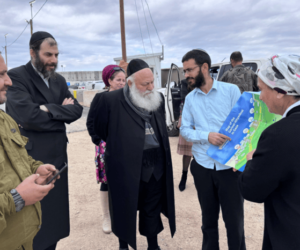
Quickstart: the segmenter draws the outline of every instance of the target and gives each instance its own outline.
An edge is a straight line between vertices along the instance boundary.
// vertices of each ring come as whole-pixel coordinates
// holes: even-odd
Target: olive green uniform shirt
[[[27,153],[25,146],[28,140],[27,138],[21,135],[17,124],[11,117],[1,110],[0,111],[0,250],[14,250],[19,249],[32,250],[32,243],[33,239],[39,230],[41,223],[41,207],[39,202],[33,205],[25,206],[21,211],[17,213],[12,195],[10,194],[10,190],[15,188],[27,177],[35,173],[38,167],[43,164],[42,162],[33,160]]]

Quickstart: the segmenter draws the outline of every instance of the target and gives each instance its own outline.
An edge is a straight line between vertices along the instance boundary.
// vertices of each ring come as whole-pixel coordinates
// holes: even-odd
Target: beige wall
[[[97,81],[102,80],[102,71],[75,71],[73,72],[57,72],[65,78],[67,82],[72,82],[72,83],[76,82],[80,82]]]

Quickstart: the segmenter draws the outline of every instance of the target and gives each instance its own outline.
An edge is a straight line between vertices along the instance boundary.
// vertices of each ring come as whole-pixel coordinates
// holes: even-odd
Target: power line
[[[147,2],[147,0],[145,0],[145,1],[147,5],[148,9],[151,19],[152,22],[157,34],[159,40],[162,46],[164,44],[162,43],[160,38],[156,27],[151,14],[149,6]]]
[[[153,54],[154,54],[152,44],[151,38],[149,30],[147,21],[144,7],[143,0],[142,1],[142,5],[144,13],[146,23],[149,37],[151,47],[152,53]]]
[[[145,49],[143,37],[140,23],[138,12],[136,0],[135,1],[136,11],[138,19],[139,27],[141,35],[143,46],[145,54],[146,54],[146,50]]]
[[[12,43],[7,46],[8,47],[9,47],[15,43],[20,37],[24,32],[29,24],[28,22],[27,24],[21,33]],[[37,12],[32,19],[34,19],[37,15],[47,2],[49,0],[46,0],[39,10]],[[3,49],[1,52],[2,54]]]
[[[15,43],[20,37],[24,32],[29,24],[28,22],[27,24],[21,33],[12,43],[7,46],[8,47],[9,47]]]
[[[34,19],[37,15],[47,2],[49,0],[46,0],[39,10],[37,12],[33,17],[32,19]]]

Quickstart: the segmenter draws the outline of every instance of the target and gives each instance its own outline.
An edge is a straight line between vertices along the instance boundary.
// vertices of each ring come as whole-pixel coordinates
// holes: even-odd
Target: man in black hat
[[[9,87],[7,95],[7,113],[11,115],[20,127],[21,134],[29,139],[26,148],[29,154],[34,158],[43,162],[52,164],[58,169],[62,167],[67,160],[67,140],[65,123],[70,123],[75,121],[81,117],[82,112],[82,108],[69,91],[65,79],[60,75],[55,72],[58,61],[58,52],[57,43],[51,34],[44,32],[35,32],[30,39],[30,52],[31,60],[25,65],[10,70],[8,74],[12,80],[13,85]],[[70,231],[69,218],[68,183],[68,175],[65,171],[56,183],[55,188],[41,203],[42,207],[42,228],[34,239],[33,250],[50,250],[55,249],[58,241],[63,238],[68,236]]]
[[[161,218],[161,212],[168,218],[172,237],[175,232],[175,214],[173,180],[172,164],[169,144],[165,121],[164,99],[162,95],[154,89],[154,79],[153,74],[148,65],[141,59],[133,59],[127,67],[128,82],[123,89],[100,95],[94,107],[96,115],[94,122],[95,133],[106,142],[105,163],[107,177],[108,181],[112,230],[119,239],[120,249],[124,250],[128,249],[128,244],[136,250],[136,213],[139,209],[139,230],[142,235],[147,237],[148,245],[148,250],[158,250],[157,236],[163,229]]]

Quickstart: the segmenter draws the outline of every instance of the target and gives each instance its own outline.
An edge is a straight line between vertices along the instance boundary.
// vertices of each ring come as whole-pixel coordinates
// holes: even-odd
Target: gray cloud
[[[268,57],[275,53],[279,54],[288,53],[300,54],[300,29],[298,23],[300,23],[300,10],[296,0],[282,1],[277,0],[269,1],[265,0],[255,1],[248,0],[240,1],[226,0],[205,0],[200,2],[195,0],[147,0],[155,23],[162,41],[165,46],[165,59],[162,63],[162,67],[168,67],[172,62],[181,66],[181,58],[189,50],[195,48],[202,48],[208,51],[211,56],[213,62],[220,62],[224,57],[228,59],[232,51],[241,50],[245,59]],[[114,62],[112,58],[121,56],[119,9],[119,1],[105,0],[49,0],[44,7],[34,19],[34,30],[45,30],[54,35],[58,42],[60,51],[59,64],[66,64],[66,70],[100,70],[105,66]],[[9,32],[7,38],[8,44],[14,41],[26,25],[25,19],[30,20],[30,7],[27,0],[0,0],[1,13],[0,18],[0,45],[5,46],[4,35]],[[127,55],[144,54],[135,5],[135,0],[125,0],[125,6]],[[8,64],[10,68],[25,64],[29,59],[28,43],[30,38],[30,30],[29,25],[17,42],[8,48]],[[147,53],[152,53],[141,0],[136,0],[144,42]],[[147,6],[144,1],[145,10],[154,53],[161,51],[161,46],[149,16]],[[37,0],[33,6],[34,14],[42,5],[44,0]]]

